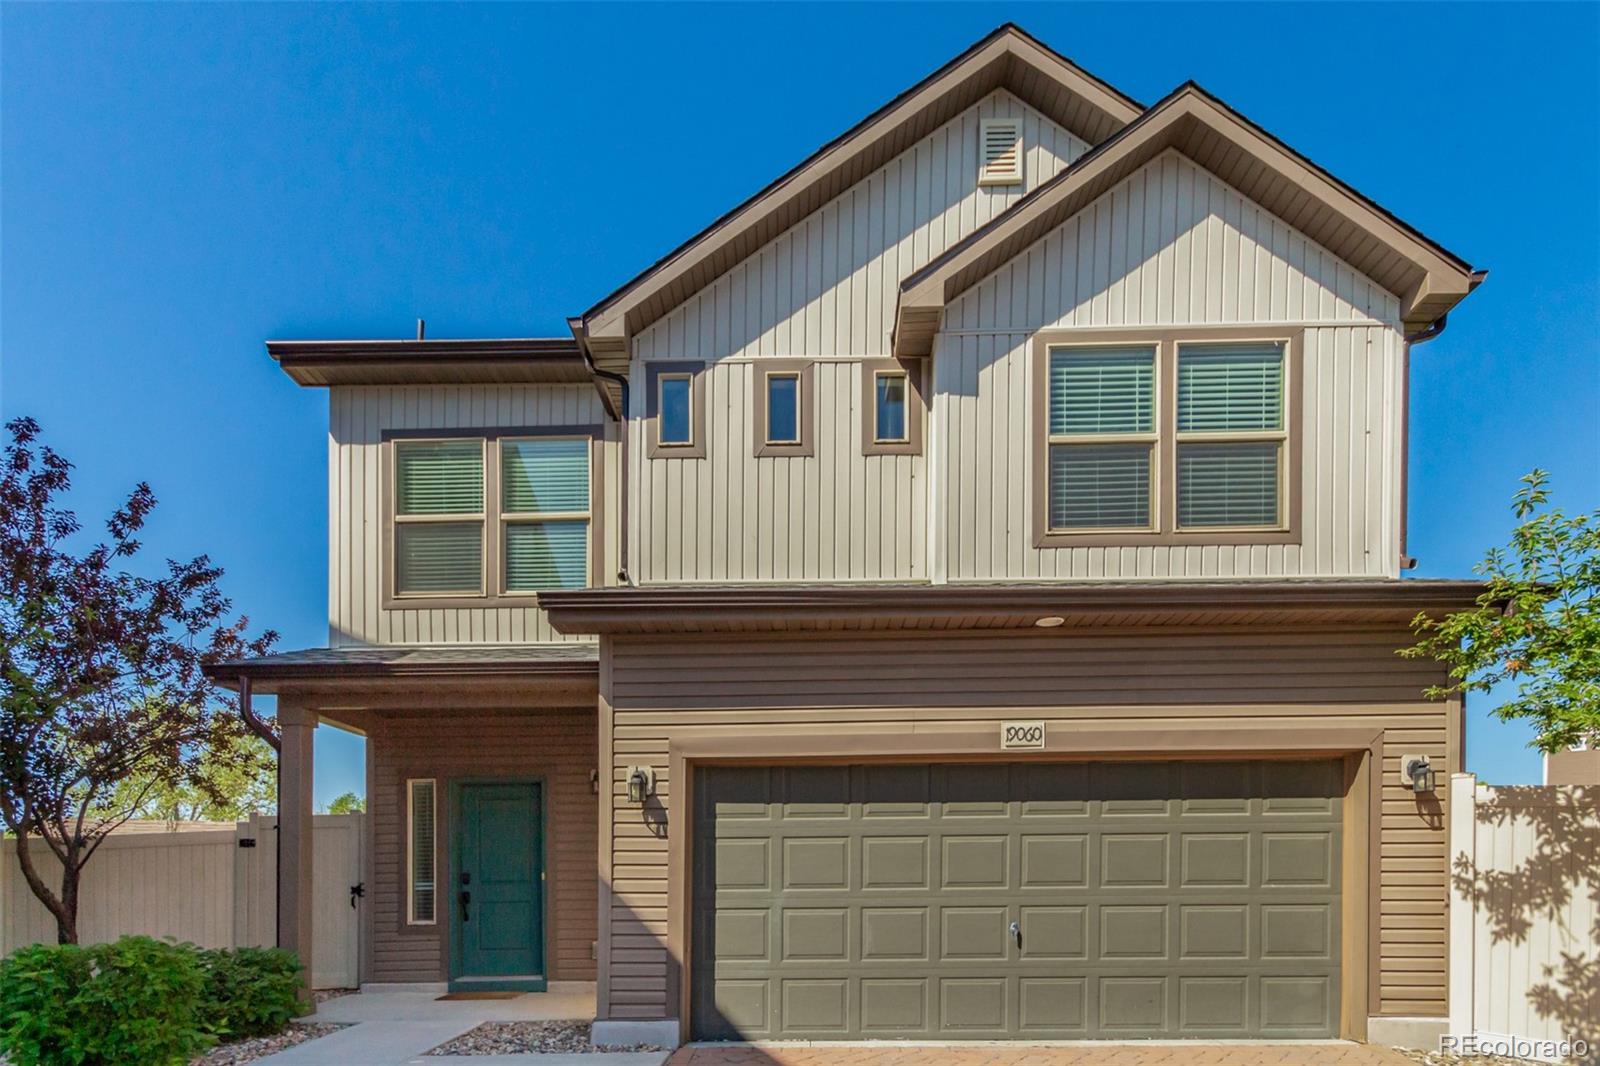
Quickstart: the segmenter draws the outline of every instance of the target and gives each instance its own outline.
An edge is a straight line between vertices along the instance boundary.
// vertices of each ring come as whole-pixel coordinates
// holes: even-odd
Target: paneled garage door
[[[1341,766],[1336,762],[1049,763],[706,768],[696,775],[692,943],[692,1030],[698,1039],[990,1039],[1328,1037],[1337,1034],[1339,1006]]]

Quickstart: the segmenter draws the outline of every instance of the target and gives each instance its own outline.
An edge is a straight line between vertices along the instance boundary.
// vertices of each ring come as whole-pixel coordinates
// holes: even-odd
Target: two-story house
[[[1427,780],[1461,768],[1462,705],[1423,699],[1439,667],[1396,657],[1414,615],[1470,603],[1477,585],[1404,579],[1408,354],[1484,275],[1191,82],[1146,107],[1006,25],[897,97],[581,315],[559,340],[272,341],[268,351],[298,384],[329,390],[329,646],[224,666],[227,681],[277,695],[282,729],[280,938],[301,951],[311,942],[311,728],[328,721],[366,735],[369,805],[362,978],[373,985],[497,990],[597,982],[597,1039],[995,1039],[1317,1037],[1415,1039],[1447,1016],[1445,795]]]

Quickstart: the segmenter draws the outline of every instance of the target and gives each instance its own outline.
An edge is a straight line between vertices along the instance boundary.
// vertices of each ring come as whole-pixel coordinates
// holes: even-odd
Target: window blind
[[[1049,371],[1049,431],[1052,435],[1110,433],[1143,433],[1153,431],[1154,419],[1155,348],[1083,349],[1051,351]]]
[[[410,894],[409,921],[414,924],[428,924],[436,921],[435,855],[436,823],[435,782],[432,778],[409,781],[409,862]]]
[[[1183,528],[1273,526],[1279,525],[1279,441],[1181,444],[1178,449],[1178,522]]]
[[[481,513],[483,509],[483,445],[478,439],[398,442],[396,448],[396,513],[402,515],[463,514]]]
[[[581,439],[524,439],[501,442],[502,494],[501,510],[505,513],[587,513],[590,507],[589,464],[589,441]]]
[[[1151,447],[1144,444],[1112,444],[1108,445],[1051,445],[1049,459],[1050,527],[1057,529],[1144,528],[1150,524],[1150,473]]]
[[[1283,350],[1279,344],[1261,345],[1213,345],[1180,347],[1178,365],[1178,431],[1274,431],[1283,429]]]
[[[480,593],[482,582],[483,528],[481,522],[407,522],[395,524],[395,560],[398,590],[403,593]]]
[[[508,592],[523,592],[560,588],[579,588],[587,586],[588,541],[589,525],[588,520],[550,520],[538,522],[513,522],[505,526],[505,585]]]

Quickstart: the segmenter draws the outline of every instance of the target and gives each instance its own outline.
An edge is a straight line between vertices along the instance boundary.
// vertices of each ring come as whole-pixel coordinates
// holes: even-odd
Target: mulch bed
[[[190,1066],[239,1066],[314,1039],[330,1034],[346,1027],[339,1024],[293,1022],[287,1029],[278,1034],[241,1040],[220,1045],[192,1061]]]
[[[427,1052],[430,1056],[453,1055],[485,1055],[535,1052],[552,1053],[628,1052],[647,1052],[665,1050],[657,1046],[646,1044],[595,1046],[590,1041],[591,1022],[581,1020],[563,1021],[489,1022]]]

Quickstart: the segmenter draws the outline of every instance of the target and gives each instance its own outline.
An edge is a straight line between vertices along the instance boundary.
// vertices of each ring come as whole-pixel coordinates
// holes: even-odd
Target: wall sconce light
[[[641,766],[637,766],[630,769],[627,780],[627,795],[630,803],[643,804],[654,791],[655,778],[652,768]]]
[[[1412,789],[1417,795],[1433,793],[1436,787],[1435,774],[1427,755],[1404,755],[1401,760],[1401,786]]]

